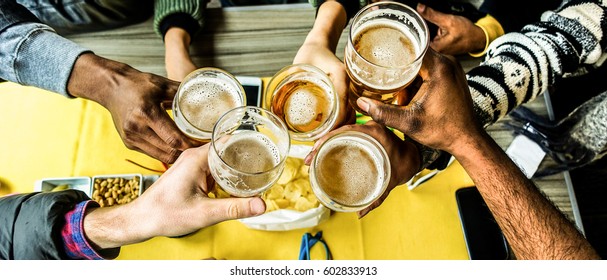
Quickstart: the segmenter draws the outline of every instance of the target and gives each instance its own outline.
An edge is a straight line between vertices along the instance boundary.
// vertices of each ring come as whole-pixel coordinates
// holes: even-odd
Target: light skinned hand
[[[435,37],[431,39],[430,47],[441,53],[451,55],[457,55],[482,51],[486,43],[486,38],[483,30],[468,19],[462,16],[448,14],[442,13],[422,4],[417,4],[417,10],[424,19],[438,26],[438,31]]]
[[[331,80],[339,98],[340,107],[338,117],[334,128],[338,127],[345,124],[351,124],[355,122],[355,111],[349,106],[347,93],[349,81],[349,78],[346,72],[344,63],[336,56],[334,52],[325,46],[315,43],[304,43],[298,51],[293,61],[293,64],[302,63],[310,64],[316,66],[327,74]]]
[[[366,208],[358,212],[359,219],[363,217],[371,211],[381,205],[395,187],[404,183],[414,175],[419,165],[419,156],[416,148],[412,143],[403,141],[387,128],[371,120],[363,125],[356,124],[346,125],[332,131],[318,140],[317,141],[311,151],[304,160],[305,165],[310,165],[320,146],[323,143],[332,136],[345,131],[355,131],[362,132],[373,137],[383,146],[387,153],[390,160],[391,168],[391,176],[389,184],[384,193],[374,202]]]
[[[355,112],[348,103],[348,92],[349,79],[343,62],[336,56],[335,52],[341,35],[347,23],[347,16],[343,6],[335,1],[326,1],[321,4],[318,10],[317,16],[313,26],[293,60],[293,64],[304,63],[314,65],[326,73],[330,78],[339,97],[340,106],[337,120],[334,126],[336,128],[342,125],[355,123],[356,117]]]
[[[172,237],[186,235],[223,221],[249,217],[265,213],[265,204],[260,197],[244,198],[210,198],[206,195],[214,183],[209,168],[207,159],[210,143],[201,147],[189,149],[183,152],[177,161],[149,188],[143,193],[141,197],[128,204],[113,207],[97,208],[85,217],[85,231],[88,238],[95,243],[98,248],[111,248],[144,241],[155,236],[165,236]]]
[[[359,98],[356,103],[373,118],[372,119],[384,125],[396,128],[418,142],[429,147],[450,152],[462,141],[473,139],[484,130],[478,123],[473,114],[472,100],[463,69],[453,58],[442,55],[430,49],[425,56],[419,74],[423,81],[418,91],[409,104],[405,106],[400,106],[388,104],[366,98]]]

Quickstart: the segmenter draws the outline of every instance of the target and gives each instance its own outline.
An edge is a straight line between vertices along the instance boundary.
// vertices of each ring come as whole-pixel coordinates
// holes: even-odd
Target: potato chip
[[[222,189],[216,182],[212,190],[207,194],[209,198],[227,198],[231,197],[230,194],[229,194]]]
[[[301,191],[300,196],[306,196],[311,190],[311,186],[309,182],[309,180],[303,179],[298,179],[292,182],[292,184],[295,185],[295,188]]]
[[[269,212],[274,211],[279,209],[278,205],[277,204],[274,200],[267,200],[265,201],[266,205],[266,212]]]
[[[294,209],[298,211],[302,211],[302,212],[312,208],[312,204],[304,197],[298,197],[296,201],[294,207]]]
[[[284,192],[284,198],[285,198],[291,201],[295,201],[298,197],[300,197],[302,193],[302,189],[297,185],[293,182],[289,182],[285,187]]]
[[[302,164],[298,171],[299,173],[299,178],[303,178],[308,179],[309,177],[309,166]]]
[[[276,199],[275,202],[277,205],[279,209],[283,209],[288,207],[290,205],[290,201],[286,199],[282,199],[282,198],[280,199]]]
[[[300,166],[296,164],[298,163],[291,160],[290,159],[292,158],[287,158],[284,170],[276,183],[281,185],[285,185],[291,181],[296,177],[299,167]]]
[[[317,207],[319,202],[317,198],[313,192],[310,192],[306,197],[308,200],[309,201],[313,204],[313,207]]]
[[[282,209],[289,209],[303,212],[313,208],[318,207],[319,203],[310,186],[308,175],[308,167],[304,164],[303,159],[295,158],[287,158],[285,168],[276,184],[262,194],[261,196],[266,202],[266,212]]]
[[[264,192],[264,194],[267,199],[273,200],[278,199],[283,197],[284,187],[281,185],[273,185],[268,191]]]

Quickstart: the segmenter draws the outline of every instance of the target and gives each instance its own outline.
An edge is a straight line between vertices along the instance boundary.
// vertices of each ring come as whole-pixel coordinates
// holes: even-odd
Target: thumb
[[[422,17],[428,21],[433,23],[439,26],[439,27],[444,26],[444,22],[447,15],[447,14],[442,13],[435,10],[423,4],[419,3],[418,4],[416,10]]]
[[[380,101],[370,99],[368,98],[362,97],[357,100],[357,105],[371,117],[375,121],[386,126],[392,127],[404,132],[409,130],[411,119],[408,107],[404,106],[398,106],[390,104],[386,104]]]
[[[265,212],[266,208],[264,201],[259,197],[253,197],[251,198],[234,198],[212,199],[207,200],[210,206],[207,210],[211,224],[219,223],[224,221],[244,218],[261,215]]]

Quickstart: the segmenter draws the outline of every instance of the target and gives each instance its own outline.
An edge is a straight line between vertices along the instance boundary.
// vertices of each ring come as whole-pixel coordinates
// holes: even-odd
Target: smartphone
[[[485,203],[481,195],[475,186],[458,189],[456,192],[456,197],[460,219],[464,235],[468,253],[471,260],[506,260],[510,258],[509,246],[502,232],[489,209]]]
[[[262,91],[262,81],[260,77],[248,76],[236,76],[236,79],[240,82],[242,86],[245,91],[247,103],[246,106],[254,106],[261,107]]]

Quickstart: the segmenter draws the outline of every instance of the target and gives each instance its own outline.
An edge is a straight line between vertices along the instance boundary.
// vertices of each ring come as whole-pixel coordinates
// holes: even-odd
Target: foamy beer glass
[[[354,131],[347,131],[334,135],[320,146],[310,165],[309,177],[313,191],[321,203],[332,210],[343,212],[350,212],[362,210],[368,206],[381,196],[386,189],[391,175],[391,166],[386,152],[380,143],[369,135]]]
[[[305,64],[296,64],[285,67],[276,73],[268,84],[265,95],[264,108],[269,109],[285,122],[294,140],[303,141],[313,141],[321,137],[331,129],[337,120],[339,108],[339,99],[330,78],[321,70],[313,65]]]
[[[416,78],[429,43],[429,34],[427,26],[424,20],[414,9],[399,3],[382,1],[367,6],[357,13],[352,21],[347,44],[345,50],[344,62],[350,79],[349,96],[349,102],[358,112],[363,112],[356,104],[356,100],[360,97],[366,97],[388,103],[403,105],[410,100],[405,88]]]
[[[254,196],[266,190],[276,182],[283,171],[290,146],[290,137],[285,124],[275,115],[269,111],[258,107],[246,106],[233,109],[224,114],[217,122],[213,130],[210,149],[208,158],[211,174],[222,189],[233,196],[244,197]]]
[[[242,87],[235,77],[225,71],[215,68],[208,67],[196,70],[186,76],[180,85],[173,101],[173,110],[174,120],[179,129],[188,136],[197,140],[206,141],[210,140],[213,128],[219,117],[229,110],[246,104],[246,96]]]

